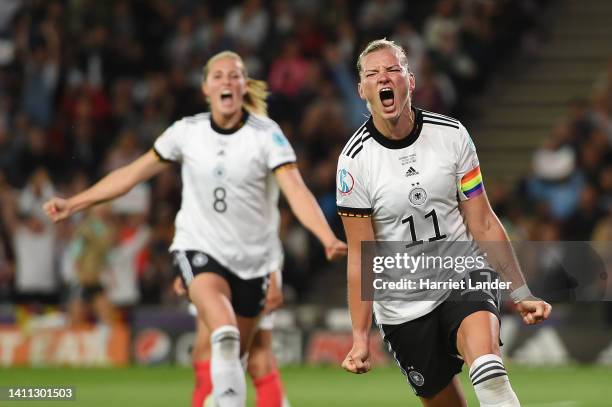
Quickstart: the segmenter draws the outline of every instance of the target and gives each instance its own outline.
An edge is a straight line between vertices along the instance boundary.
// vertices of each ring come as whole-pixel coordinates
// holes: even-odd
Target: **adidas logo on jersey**
[[[229,396],[230,397],[237,396],[237,392],[233,389],[232,388],[228,388],[226,391],[221,394],[221,397],[225,397]]]
[[[413,166],[409,167],[405,174],[406,177],[409,177],[414,175],[418,175],[419,173]]]

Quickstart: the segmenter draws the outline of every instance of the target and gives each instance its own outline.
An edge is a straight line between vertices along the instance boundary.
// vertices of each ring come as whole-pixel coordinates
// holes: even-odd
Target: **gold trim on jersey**
[[[371,216],[370,214],[359,214],[346,212],[342,212],[338,211],[338,215],[346,217],[368,218],[372,217]]]
[[[290,162],[282,164],[281,164],[273,169],[272,171],[276,173],[278,172],[286,169],[297,168],[297,163],[295,162]]]

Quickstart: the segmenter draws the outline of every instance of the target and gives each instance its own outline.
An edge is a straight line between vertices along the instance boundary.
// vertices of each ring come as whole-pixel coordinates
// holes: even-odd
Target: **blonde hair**
[[[203,82],[205,82],[210,70],[212,64],[221,59],[226,58],[232,58],[240,62],[242,66],[242,72],[246,80],[247,88],[247,92],[244,98],[244,108],[250,113],[256,114],[264,116],[268,116],[266,99],[269,94],[267,84],[265,81],[249,78],[243,59],[237,53],[230,51],[223,51],[216,54],[209,59],[203,69]]]
[[[383,49],[392,49],[396,50],[399,54],[400,58],[400,64],[405,68],[407,72],[411,72],[409,65],[407,56],[403,48],[391,40],[387,40],[386,38],[382,38],[370,42],[364,49],[359,56],[356,65],[359,75],[361,75],[363,67],[362,64],[362,59],[367,55],[376,51]]]

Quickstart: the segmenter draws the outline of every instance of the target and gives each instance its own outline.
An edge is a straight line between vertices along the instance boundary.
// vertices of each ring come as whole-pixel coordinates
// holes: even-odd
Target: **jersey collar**
[[[422,120],[421,110],[411,107],[415,114],[415,123],[410,134],[403,138],[398,140],[388,138],[378,131],[374,124],[372,116],[371,115],[366,125],[366,126],[374,139],[383,146],[390,149],[400,149],[408,147],[414,143],[419,138],[423,123]]]
[[[237,125],[231,128],[227,129],[220,127],[214,120],[212,114],[210,116],[210,120],[212,129],[216,132],[221,134],[228,135],[232,134],[236,132],[245,125],[249,117],[248,111],[242,108],[242,116],[240,120]]]

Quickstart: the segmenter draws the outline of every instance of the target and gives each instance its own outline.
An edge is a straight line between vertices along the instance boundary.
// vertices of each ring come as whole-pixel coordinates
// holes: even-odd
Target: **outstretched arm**
[[[310,231],[314,234],[325,248],[326,256],[329,260],[334,260],[346,255],[347,248],[346,244],[337,239],[326,220],[316,200],[311,192],[305,184],[297,167],[293,165],[288,165],[281,168],[275,172],[277,181],[290,206],[292,211],[301,223]]]
[[[63,199],[55,197],[44,204],[44,209],[48,216],[55,222],[65,219],[74,213],[80,211],[98,203],[111,200],[126,193],[138,183],[148,179],[160,172],[168,166],[168,163],[161,161],[152,149],[151,150],[131,163],[113,171],[107,175],[91,187],[80,193],[67,199]]]
[[[535,297],[530,293],[513,250],[503,226],[493,211],[484,192],[478,196],[460,203],[460,207],[466,220],[468,229],[478,243],[481,249],[488,254],[487,259],[493,267],[506,281],[511,283],[512,290],[511,297],[515,302],[518,310],[526,324],[535,324],[548,318],[552,309],[551,305],[544,301]]]

